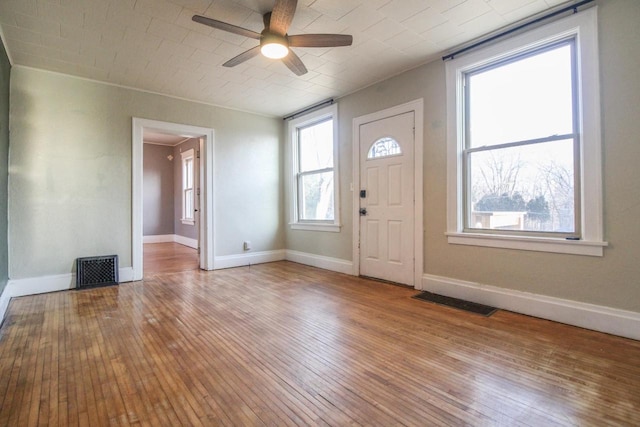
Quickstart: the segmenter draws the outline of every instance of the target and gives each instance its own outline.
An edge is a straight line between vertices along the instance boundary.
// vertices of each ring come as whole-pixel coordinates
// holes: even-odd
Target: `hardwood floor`
[[[0,425],[168,425],[444,425],[554,426],[559,425],[640,425],[640,342],[501,311],[487,318],[410,298],[417,291],[286,262],[280,262],[212,272],[194,270],[152,275],[139,282],[91,290],[69,291],[13,299],[0,334]]]
[[[143,245],[143,269],[145,277],[157,274],[169,273],[199,269],[197,250],[177,243],[149,243]]]

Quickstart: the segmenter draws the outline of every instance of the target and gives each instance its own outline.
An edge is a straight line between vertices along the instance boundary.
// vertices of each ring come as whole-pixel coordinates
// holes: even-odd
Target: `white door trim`
[[[200,210],[201,218],[199,238],[201,250],[200,259],[200,268],[207,270],[213,269],[214,251],[214,227],[213,202],[215,193],[214,180],[214,129],[133,117],[132,122],[132,258],[133,280],[141,280],[143,276],[143,209],[142,205],[143,191],[143,133],[145,129],[188,137],[203,137],[205,143],[201,144],[200,163],[200,179],[201,199]]]
[[[353,275],[360,276],[360,250],[359,246],[360,232],[359,201],[360,179],[360,125],[408,112],[414,112],[415,120],[414,155],[415,159],[414,168],[414,189],[415,193],[414,208],[414,287],[420,290],[423,272],[424,233],[423,216],[424,203],[423,196],[423,146],[424,100],[422,98],[380,111],[354,118],[352,127],[353,155],[353,190],[352,194],[353,200],[353,248],[352,252],[353,268]]]

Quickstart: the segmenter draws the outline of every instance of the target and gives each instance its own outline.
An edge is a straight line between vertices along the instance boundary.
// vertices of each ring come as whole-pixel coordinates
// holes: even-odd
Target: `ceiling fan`
[[[334,34],[312,34],[288,35],[287,31],[293,19],[297,4],[297,0],[276,0],[273,10],[263,15],[264,30],[260,33],[200,15],[194,15],[191,20],[224,31],[259,40],[260,45],[244,52],[224,63],[224,67],[233,67],[246,61],[261,53],[268,58],[281,59],[286,66],[298,76],[307,73],[307,69],[299,57],[289,47],[327,47],[348,46],[352,44],[354,38],[350,35]]]

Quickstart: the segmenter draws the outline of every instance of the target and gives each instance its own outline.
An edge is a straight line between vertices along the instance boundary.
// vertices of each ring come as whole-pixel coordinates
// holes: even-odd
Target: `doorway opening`
[[[144,277],[145,260],[151,263],[148,267],[156,272],[184,269],[192,262],[193,267],[208,270],[213,268],[214,243],[213,238],[213,161],[214,129],[187,125],[134,118],[132,129],[132,159],[133,165],[132,190],[132,263],[135,281]],[[163,173],[165,183],[173,184],[162,187]],[[145,258],[145,243],[149,246]]]
[[[143,267],[145,275],[199,269],[199,210],[200,198],[198,192],[197,177],[200,148],[202,138],[193,138],[181,135],[166,134],[143,129]]]

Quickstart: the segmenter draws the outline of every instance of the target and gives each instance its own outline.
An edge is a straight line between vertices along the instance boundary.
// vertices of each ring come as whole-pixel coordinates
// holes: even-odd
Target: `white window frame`
[[[187,197],[186,195],[187,191],[191,191],[191,205],[195,210],[195,161],[194,148],[181,152],[181,158],[182,202],[182,214],[181,223],[187,225],[195,225],[195,219],[193,209],[191,211],[191,216],[187,216]],[[192,187],[188,188],[186,186],[186,165],[189,160],[192,162],[191,173],[192,174],[191,179]]]
[[[290,120],[287,126],[288,163],[291,167],[288,176],[288,188],[290,217],[289,224],[292,230],[301,230],[335,232],[340,232],[341,225],[340,220],[339,168],[338,149],[338,138],[337,103],[320,109],[300,117]],[[299,129],[327,119],[333,120],[333,162],[334,184],[334,220],[302,220],[299,215],[299,187],[298,183],[299,167],[299,157],[298,152],[299,148],[298,133]]]
[[[597,6],[586,10],[451,60],[446,63],[447,109],[447,230],[446,234],[449,244],[455,244],[595,256],[603,256],[603,248],[608,245],[603,239],[601,138],[597,25]],[[464,73],[490,63],[512,57],[569,37],[575,38],[577,57],[578,134],[580,139],[580,219],[582,229],[578,230],[581,240],[542,236],[532,236],[464,231],[464,200],[462,151],[464,147],[464,92],[463,83]]]

